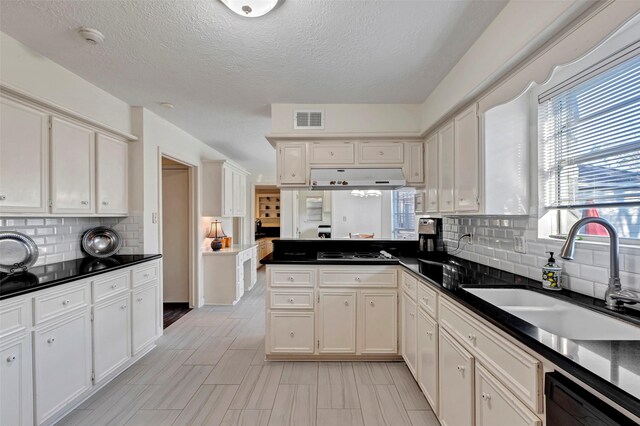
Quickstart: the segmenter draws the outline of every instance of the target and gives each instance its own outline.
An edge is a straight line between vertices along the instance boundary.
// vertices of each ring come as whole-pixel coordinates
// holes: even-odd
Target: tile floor
[[[257,285],[235,307],[205,307],[191,311],[165,330],[156,348],[62,420],[61,425],[239,425],[346,426],[350,425],[437,426],[438,422],[404,363],[344,362],[264,362],[264,305],[265,275],[263,267],[259,272]]]

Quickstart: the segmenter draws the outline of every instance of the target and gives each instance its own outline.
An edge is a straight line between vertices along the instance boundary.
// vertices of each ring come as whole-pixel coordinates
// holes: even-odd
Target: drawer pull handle
[[[122,305],[120,308],[121,310],[125,310],[127,306],[126,305]]]
[[[83,205],[88,205],[88,201],[81,201],[80,204]]]
[[[370,301],[370,306],[374,307],[375,305],[374,301]]]
[[[464,372],[465,368],[465,366],[463,365],[458,365],[457,368],[458,371],[463,372]]]
[[[294,337],[295,334],[294,331],[290,331],[290,333],[289,333],[291,337]]]
[[[383,151],[379,151],[379,155],[382,156],[384,155],[384,152]]]
[[[11,355],[7,357],[6,360],[9,363],[11,363],[16,360],[16,356],[12,355]]]
[[[359,277],[357,277],[354,279],[358,282],[361,282],[361,277],[357,276]]]
[[[7,197],[4,195],[0,195],[0,201],[5,201]]]
[[[148,273],[147,273],[143,274],[144,279],[145,278],[147,278],[151,275]]]
[[[116,289],[117,288],[117,284],[112,284],[111,287],[112,289]]]
[[[140,297],[141,298],[137,298],[137,301],[140,302],[144,299]]]
[[[106,206],[110,203],[108,201],[102,201],[102,205]]]
[[[289,298],[288,301],[291,305],[292,304],[294,303],[294,298]]]
[[[481,395],[481,397],[483,400],[488,402],[491,399],[491,395],[488,393],[483,392]]]
[[[293,282],[294,280],[295,279],[291,276],[289,276],[288,279],[289,282]]]
[[[330,153],[331,156],[334,156],[334,152],[332,150]]]
[[[349,306],[349,302],[346,300],[345,299],[344,304],[345,306]]]
[[[47,343],[51,344],[55,342],[55,338],[49,338],[47,341]]]
[[[431,331],[426,331],[426,333],[428,336],[432,336],[433,334],[433,332]]]
[[[409,314],[412,318],[415,317],[415,313],[414,312],[410,312]]]
[[[62,305],[65,306],[69,305],[70,301],[69,299],[66,299],[62,301]]]
[[[470,334],[472,333],[468,334],[468,339],[471,341],[475,341],[476,339],[476,335],[474,334]]]

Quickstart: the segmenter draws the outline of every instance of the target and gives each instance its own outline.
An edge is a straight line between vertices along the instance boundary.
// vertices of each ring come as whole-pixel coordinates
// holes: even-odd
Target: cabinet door
[[[34,331],[36,412],[36,423],[41,424],[75,398],[91,387],[91,338],[89,309],[86,309],[82,314],[68,316],[62,320],[53,324],[42,327]]]
[[[338,165],[355,164],[355,148],[354,143],[350,142],[338,143],[328,143],[319,142],[310,144],[310,164]]]
[[[133,318],[132,336],[133,354],[134,356],[142,349],[149,344],[154,341],[157,336],[158,324],[160,312],[159,309],[159,287],[157,282],[150,286],[137,290],[132,293],[132,320]]]
[[[475,384],[476,426],[489,426],[498,425],[521,426],[537,426],[541,425],[541,421],[517,398],[485,369],[482,365],[478,364],[476,368]]]
[[[407,182],[417,184],[424,182],[424,142],[406,142],[404,148],[404,171]]]
[[[234,191],[234,199],[235,209],[234,216],[241,217],[247,216],[246,215],[246,175],[237,172],[237,191],[238,192]]]
[[[373,291],[367,290],[361,292],[361,301],[359,309],[361,313],[359,319],[359,332],[361,336],[361,353],[373,353],[377,354],[384,353],[397,354],[397,291]]]
[[[454,180],[455,184],[455,211],[478,211],[478,172],[479,168],[478,123],[475,104],[455,118],[455,151],[454,155],[455,163],[455,176]]]
[[[269,311],[268,340],[268,353],[314,353],[315,349],[314,327],[315,327],[313,312]]]
[[[51,136],[51,183],[52,213],[94,213],[94,192],[95,148],[94,133],[91,129],[57,118],[53,118]]]
[[[25,334],[12,339],[5,338],[0,346],[0,424],[22,426],[33,425],[33,402],[31,336]]]
[[[104,135],[98,134],[96,140],[96,168],[97,190],[97,212],[108,214],[127,214],[128,210],[128,143],[108,137]]]
[[[93,358],[95,381],[97,383],[127,361],[131,355],[131,338],[130,334],[131,326],[130,316],[129,291],[125,295],[111,299],[94,307],[93,334],[94,349]]]
[[[306,146],[304,143],[284,143],[278,145],[278,169],[279,183],[283,185],[303,185],[308,182],[307,175]]]
[[[439,211],[444,212],[450,212],[454,211],[454,127],[453,122],[450,122],[438,132],[438,197]]]
[[[438,212],[439,180],[439,169],[438,164],[439,160],[438,155],[438,135],[435,134],[428,139],[427,139],[425,147],[425,156],[426,172],[425,181],[426,189],[426,212]]]
[[[47,185],[48,179],[48,142],[49,138],[48,125],[49,117],[45,113],[22,104],[5,98],[0,98],[0,167],[0,212],[37,213],[48,212],[48,202]]]
[[[404,163],[404,144],[401,142],[360,142],[358,145],[358,162],[361,164],[397,164],[399,165]]]
[[[356,349],[356,291],[320,291],[319,296],[319,348],[321,353],[355,353]]]
[[[402,293],[402,355],[409,369],[416,378],[417,352],[417,339],[416,326],[417,328],[416,315],[417,307],[415,302],[406,294]]]
[[[234,189],[234,173],[232,169],[228,167],[223,166],[223,170],[222,195],[222,215],[226,217],[232,217],[234,210],[234,199],[233,195]]]
[[[439,418],[442,425],[447,426],[468,426],[474,424],[474,358],[441,327],[439,331]]]
[[[417,334],[418,339],[417,350],[417,363],[418,375],[417,380],[420,387],[433,410],[437,415],[438,411],[438,327],[436,322],[431,319],[422,309],[418,309]]]
[[[239,216],[239,212],[241,208],[240,206],[241,200],[241,175],[233,170],[232,172],[232,215],[233,217]]]

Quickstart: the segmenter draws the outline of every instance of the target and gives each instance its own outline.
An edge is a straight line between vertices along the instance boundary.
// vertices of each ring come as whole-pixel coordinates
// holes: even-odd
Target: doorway
[[[163,280],[163,326],[166,328],[185,314],[190,311],[189,299],[190,275],[190,240],[189,236],[190,216],[190,197],[192,192],[190,186],[190,167],[173,159],[163,156],[162,161],[161,185],[162,189],[162,204],[161,208],[162,226]]]

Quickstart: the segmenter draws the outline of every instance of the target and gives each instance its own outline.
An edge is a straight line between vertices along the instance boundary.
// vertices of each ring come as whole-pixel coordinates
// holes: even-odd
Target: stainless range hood
[[[371,189],[390,190],[399,188],[406,185],[406,180],[401,168],[378,169],[356,168],[344,168],[340,169],[311,169],[311,190],[338,190]]]

